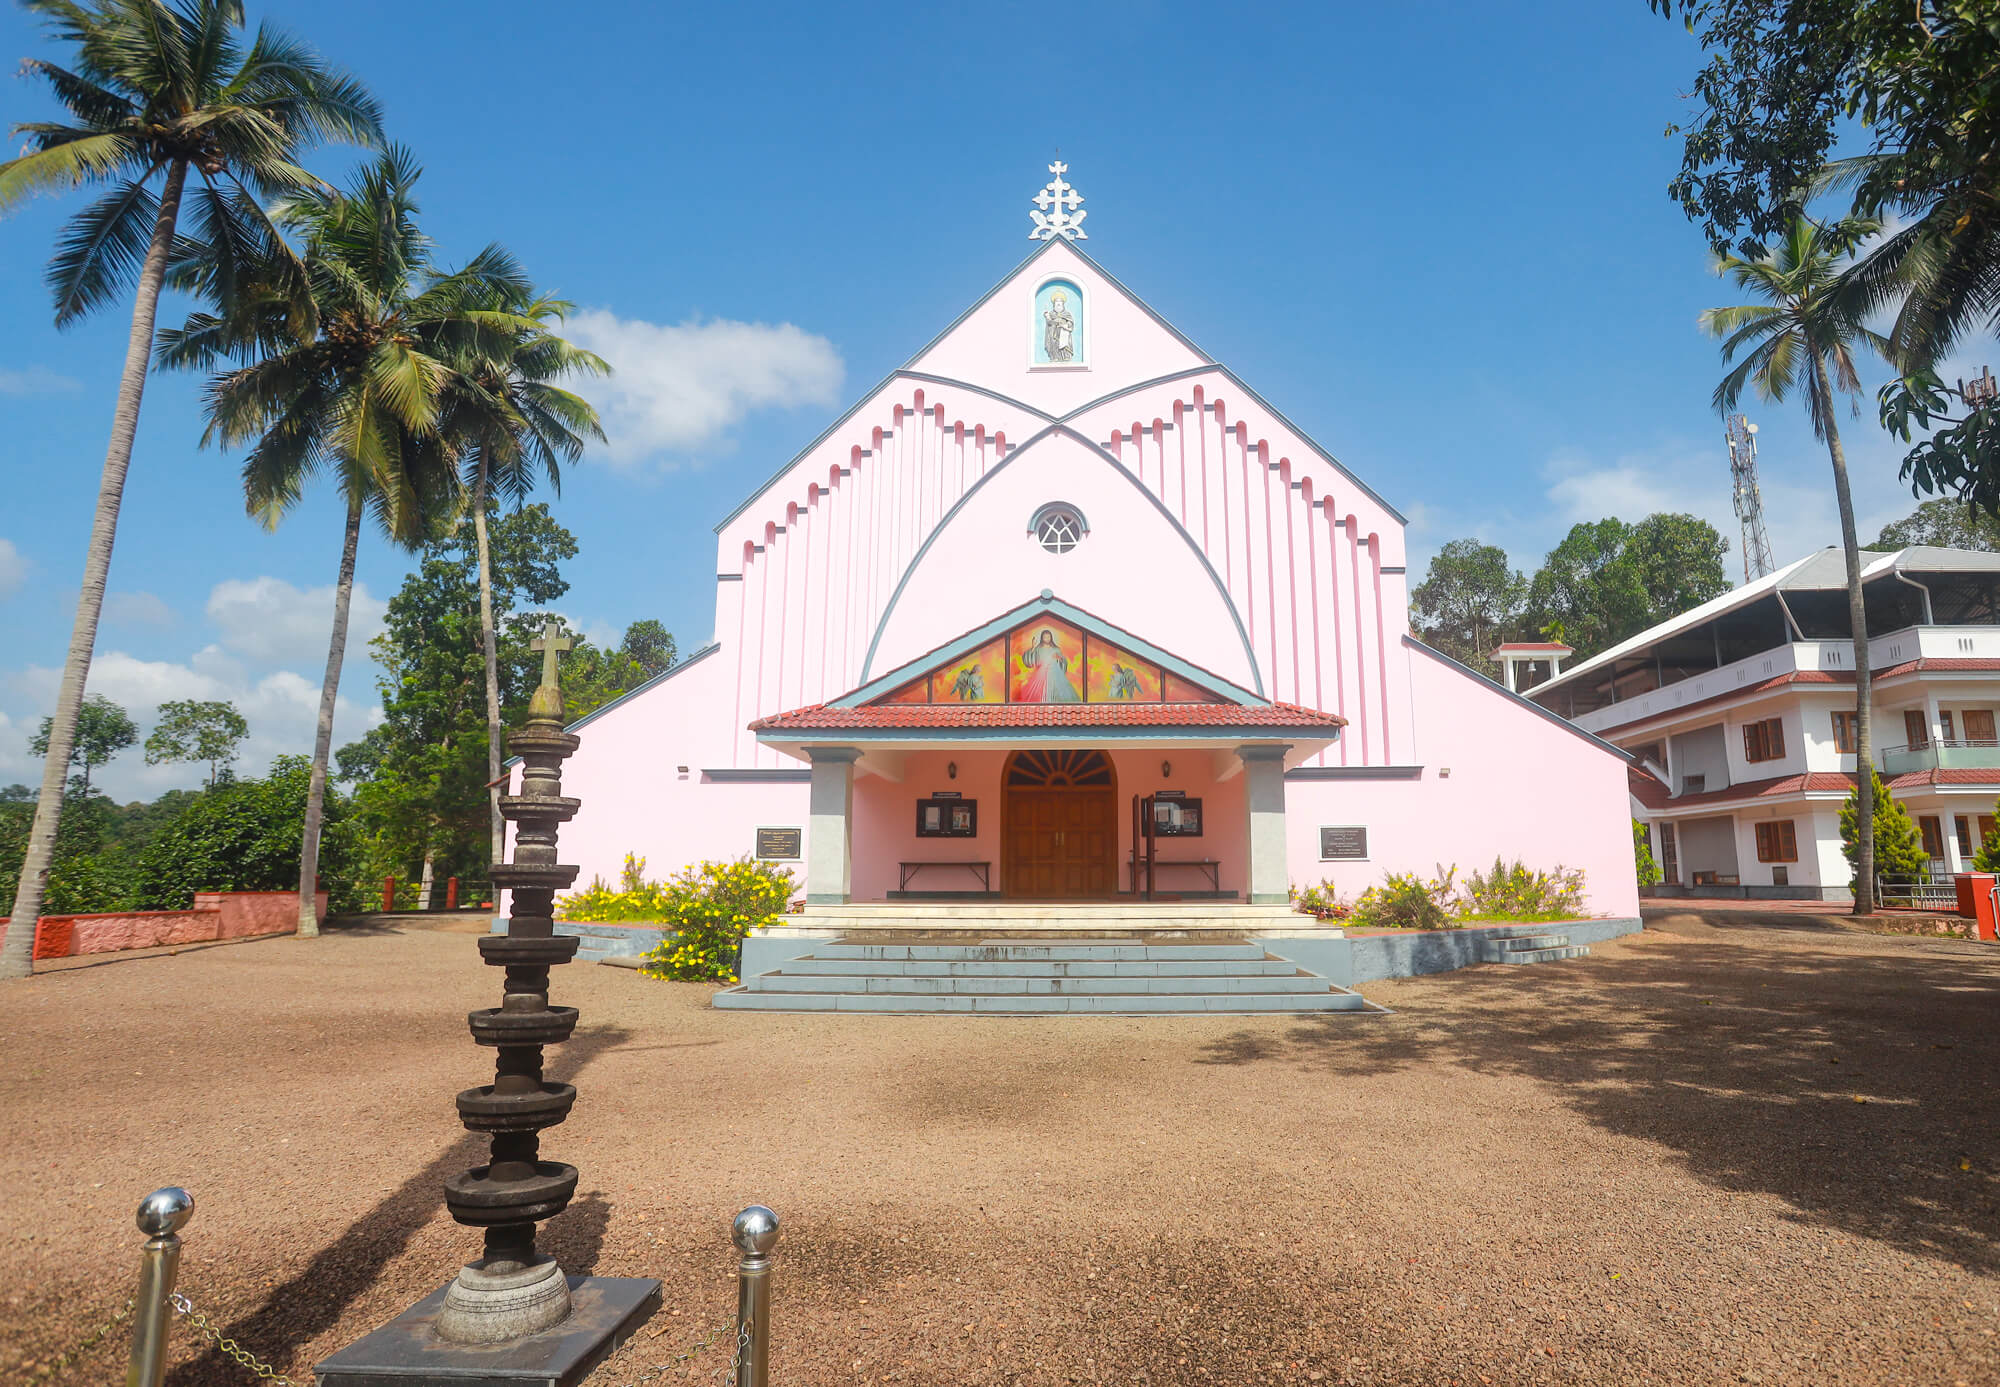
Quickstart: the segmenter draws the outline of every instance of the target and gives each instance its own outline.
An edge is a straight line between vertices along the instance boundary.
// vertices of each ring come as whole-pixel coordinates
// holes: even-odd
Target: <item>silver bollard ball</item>
[[[779,1218],[770,1208],[760,1205],[752,1205],[741,1211],[733,1221],[732,1236],[735,1246],[744,1253],[760,1255],[768,1253],[779,1238]]]
[[[156,1191],[146,1197],[138,1207],[136,1220],[139,1230],[150,1237],[159,1237],[178,1232],[190,1219],[194,1210],[194,1200],[189,1192],[179,1187],[168,1187]]]

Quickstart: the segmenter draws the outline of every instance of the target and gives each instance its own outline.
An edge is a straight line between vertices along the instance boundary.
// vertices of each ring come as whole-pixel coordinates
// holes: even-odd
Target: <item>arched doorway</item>
[[[1059,749],[1019,751],[1010,755],[1003,771],[1002,877],[1004,894],[1011,898],[1053,900],[1108,898],[1115,893],[1117,836],[1115,772],[1107,755],[1100,751]]]

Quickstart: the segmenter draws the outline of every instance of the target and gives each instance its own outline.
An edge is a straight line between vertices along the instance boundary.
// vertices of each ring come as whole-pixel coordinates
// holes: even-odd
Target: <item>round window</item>
[[[1031,532],[1046,551],[1056,554],[1066,553],[1077,546],[1089,531],[1079,511],[1065,504],[1053,503],[1039,508],[1031,522]]]

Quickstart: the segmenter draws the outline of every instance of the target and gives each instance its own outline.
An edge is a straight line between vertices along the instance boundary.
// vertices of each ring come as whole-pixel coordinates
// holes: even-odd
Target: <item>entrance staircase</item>
[[[1051,1014],[1311,1013],[1367,1010],[1364,998],[1267,951],[1245,935],[1262,929],[1310,927],[1288,909],[1165,902],[1103,905],[853,905],[810,908],[790,923],[799,930],[798,955],[746,975],[740,986],[715,995],[718,1009],[898,1013]]]
[[[1543,933],[1510,936],[1489,940],[1482,947],[1482,960],[1491,963],[1524,964],[1553,961],[1584,956],[1590,953],[1589,946],[1573,944],[1568,935]]]

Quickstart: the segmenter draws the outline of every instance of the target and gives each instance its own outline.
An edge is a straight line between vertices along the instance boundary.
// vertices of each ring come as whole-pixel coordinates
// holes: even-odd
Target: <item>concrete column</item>
[[[851,822],[854,764],[862,753],[856,747],[806,747],[811,764],[806,875],[806,900],[808,904],[840,904],[849,901],[851,885]]]
[[[1249,857],[1249,899],[1252,904],[1283,904],[1289,899],[1284,776],[1284,758],[1290,747],[1282,743],[1238,746],[1236,754],[1245,767]]]

